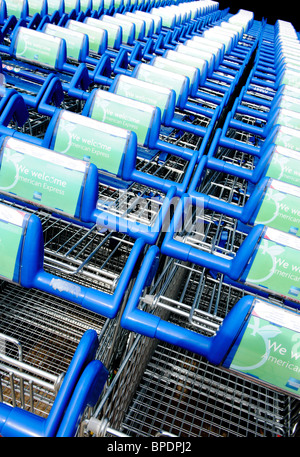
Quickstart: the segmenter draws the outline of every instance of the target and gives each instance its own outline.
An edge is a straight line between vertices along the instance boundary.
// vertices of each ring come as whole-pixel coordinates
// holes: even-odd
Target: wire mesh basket
[[[210,364],[202,358],[190,352],[162,342],[156,343],[140,335],[135,339],[134,352],[129,354],[103,398],[98,409],[92,419],[82,424],[81,436],[104,436],[108,437],[125,436],[139,437],[174,436],[186,438],[193,437],[256,437],[295,436],[299,419],[299,402],[295,399],[275,392],[224,371]],[[145,367],[146,348],[157,346]],[[174,323],[181,323],[175,318]],[[131,381],[129,390],[127,383]]]
[[[55,217],[42,210],[30,211],[26,208],[27,213],[37,216],[41,223],[43,242],[42,273],[47,279],[48,285],[36,277],[37,281],[35,285],[28,286],[43,290],[55,295],[69,300],[108,317],[114,317],[121,306],[131,282],[134,281],[135,271],[141,258],[143,242],[140,246],[140,240],[136,241],[125,234],[104,230],[94,225],[87,227],[77,225],[70,221]],[[17,205],[10,205],[15,209],[25,209]],[[95,293],[93,300],[89,294]],[[29,268],[24,263],[23,268]],[[82,296],[82,290],[86,292]]]
[[[60,300],[47,294],[31,290],[25,290],[12,284],[1,282],[1,289],[1,368],[1,402],[24,408],[42,417],[47,417],[50,411],[61,382],[83,333],[93,326],[100,334],[106,319],[94,313],[88,312],[64,300]],[[15,369],[9,367],[10,363],[5,367],[8,357],[17,361]],[[21,374],[24,373],[24,380]]]

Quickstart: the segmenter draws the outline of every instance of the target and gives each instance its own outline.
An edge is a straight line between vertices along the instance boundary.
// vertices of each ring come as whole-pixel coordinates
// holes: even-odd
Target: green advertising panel
[[[7,206],[0,204],[0,256],[1,260],[0,265],[0,276],[12,281],[13,280],[18,280],[18,263],[18,258],[20,253],[23,237],[24,228],[23,230],[24,213],[22,211],[16,210]]]
[[[51,24],[47,24],[44,31],[48,34],[52,36],[56,36],[65,40],[66,41],[67,55],[68,58],[78,61],[84,38],[84,34],[82,33],[69,30],[63,27],[61,27]]]
[[[104,0],[104,8],[107,9],[108,9],[112,6],[114,6],[114,0]]]
[[[128,11],[125,15],[129,17],[129,18],[133,20],[137,20],[138,18],[139,22],[141,19],[144,23],[145,25],[145,36],[148,36],[150,30],[154,21],[152,20],[150,16],[144,15],[136,15],[136,13],[128,13]],[[139,27],[141,28],[140,23],[139,23]]]
[[[276,137],[274,140],[275,144],[295,151],[299,151],[300,153],[300,131],[289,127],[284,126],[280,126],[277,132]]]
[[[222,22],[221,25],[223,28],[231,30],[235,32],[238,32],[239,36],[239,39],[242,39],[243,35],[245,32],[244,27],[240,25],[234,24],[227,22]]]
[[[286,96],[292,98],[297,104],[300,103],[299,98],[300,100],[300,89],[287,85],[283,85],[281,88],[281,92],[283,96]]]
[[[175,15],[167,12],[166,10],[164,11],[163,9],[155,10],[157,9],[153,9],[149,12],[152,14],[156,14],[160,16],[162,20],[162,25],[163,27],[172,28],[174,21]]]
[[[37,13],[41,14],[42,9],[43,5],[43,0],[28,0],[29,16],[33,17],[32,16]]]
[[[300,155],[297,151],[293,151],[283,147],[276,146],[272,155],[272,158],[266,172],[266,176],[297,186],[300,186]]]
[[[300,75],[298,70],[286,68],[282,76],[280,83],[283,84],[284,84],[298,88],[300,88]]]
[[[8,17],[13,15],[18,19],[20,18],[24,9],[24,6],[25,0],[6,0],[7,15]]]
[[[135,39],[138,40],[142,30],[144,29],[145,31],[145,23],[142,19],[131,17],[133,16],[128,16],[126,12],[125,14],[121,15],[119,14],[115,15],[118,17],[123,16],[124,20],[130,21],[130,23],[134,23],[135,27]]]
[[[204,31],[203,36],[205,38],[207,38],[213,41],[219,42],[225,45],[225,52],[229,52],[228,51],[231,45],[231,39],[230,37],[225,35],[225,34],[218,33],[218,32],[212,29],[208,29],[207,31]]]
[[[192,65],[200,70],[200,72],[204,71],[207,67],[207,62],[203,59],[198,58],[194,56],[192,60],[190,56],[189,56],[182,52],[172,51],[168,51],[166,54],[167,59],[174,61],[174,62],[186,65]]]
[[[264,196],[255,220],[255,224],[261,224],[278,229],[278,230],[300,236],[300,188],[286,183],[271,179]]]
[[[84,22],[84,23],[107,31],[108,41],[108,47],[113,48],[114,48],[118,34],[119,33],[121,29],[119,26],[103,21],[102,20],[89,17],[87,17]]]
[[[48,14],[51,15],[56,11],[59,11],[61,7],[62,1],[63,0],[47,0],[47,4]]]
[[[47,67],[55,68],[61,44],[61,39],[57,37],[51,36],[44,33],[22,27],[20,27],[17,38],[15,54],[17,58],[41,64]]]
[[[156,57],[153,62],[153,66],[157,68],[161,68],[161,69],[174,72],[188,77],[191,83],[195,82],[196,74],[196,68],[188,65],[181,64],[183,65],[179,65],[175,62],[167,58],[161,57]]]
[[[149,128],[151,129],[154,116],[154,107],[146,104],[142,104],[134,100],[129,99],[104,91],[98,90],[95,94],[91,115],[92,119],[93,119],[132,131],[136,133],[139,144],[144,145],[146,140]]]
[[[77,21],[73,20],[69,20],[67,24],[67,29],[73,31],[82,33],[87,35],[89,39],[89,50],[93,52],[98,53],[101,44],[104,39],[105,35],[105,30]]]
[[[280,106],[284,109],[298,113],[300,113],[300,101],[296,96],[292,96],[286,95],[283,94],[280,99]]]
[[[102,21],[118,26],[122,28],[122,39],[123,43],[127,43],[131,33],[132,33],[133,27],[132,23],[131,23],[127,21],[106,15],[104,15],[102,19]]]
[[[299,396],[300,392],[300,315],[288,310],[260,300],[256,300],[248,323],[229,368],[253,377],[257,380],[271,385],[276,389],[292,394],[294,396]]]
[[[0,190],[11,195],[15,195],[23,200],[29,201],[39,206],[45,206],[70,215],[74,216],[79,201],[86,172],[86,163],[57,153],[44,148],[37,147],[21,141],[11,138],[6,140],[2,148],[1,157],[0,184]]]
[[[294,301],[300,302],[300,266],[299,262],[300,248],[300,239],[294,236],[272,228],[268,227],[263,238],[260,242],[253,261],[247,274],[246,283],[253,285],[266,291],[273,292],[281,296],[290,298]]]
[[[93,0],[92,3],[92,8],[91,8],[93,12],[94,10],[98,11],[102,4],[102,1],[100,0]]]
[[[188,40],[185,44],[181,44],[177,46],[176,50],[181,53],[185,55],[189,58],[191,64],[193,59],[193,58],[206,60],[210,66],[213,62],[213,58],[212,53],[210,53],[202,49],[198,48],[197,49],[197,44],[193,41],[192,40]]]
[[[281,108],[283,109],[280,109],[277,116],[276,117],[275,124],[279,124],[283,126],[289,127],[293,129],[298,130],[300,129],[300,113],[299,113],[295,111],[285,109]]]
[[[88,9],[89,4],[89,0],[80,0],[80,9],[83,13],[84,12]]]
[[[127,146],[128,138],[128,133],[126,130],[117,128],[109,125],[104,125],[97,121],[68,111],[63,111],[58,122],[55,136],[54,151],[71,156],[78,159],[94,163],[98,169],[110,172],[114,174],[118,174],[120,165]]]
[[[65,6],[65,13],[69,13],[74,9],[76,9],[77,4],[77,0],[64,0]]]
[[[153,84],[144,82],[137,79],[125,76],[121,76],[116,86],[115,91],[116,94],[144,103],[154,106],[159,107],[162,115],[167,108],[169,103],[171,93],[169,89]]]

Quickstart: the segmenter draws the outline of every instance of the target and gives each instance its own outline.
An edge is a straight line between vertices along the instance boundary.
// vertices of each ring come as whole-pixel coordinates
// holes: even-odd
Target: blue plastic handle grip
[[[88,364],[95,358],[97,349],[99,344],[98,340],[98,336],[95,330],[89,329],[83,335],[77,347],[73,357],[64,378],[60,389],[52,407],[46,422],[44,430],[45,436],[55,436],[60,421],[69,402],[75,387],[78,382],[83,371]]]
[[[145,245],[145,241],[141,238],[137,239],[132,248],[124,268],[120,276],[118,284],[114,292],[114,294],[110,295],[98,290],[77,285],[70,281],[62,279],[46,272],[43,270],[44,248],[44,243],[41,223],[38,217],[34,214],[29,217],[27,226],[26,235],[24,239],[22,257],[20,261],[21,267],[21,276],[20,283],[23,287],[30,288],[35,288],[78,304],[90,310],[110,318],[114,318],[117,313],[130,279],[135,268],[137,262]],[[62,283],[60,287],[56,287],[57,281]]]
[[[99,360],[94,360],[86,367],[74,390],[72,397],[65,412],[58,431],[55,437],[74,437],[78,428],[83,413],[87,406],[91,407],[95,405],[96,402],[101,394],[106,382],[108,378],[108,371]]]
[[[213,364],[219,365],[226,356],[233,343],[237,337],[246,319],[253,304],[253,297],[247,296],[240,300],[228,314],[214,337],[207,337],[193,331],[166,321],[151,313],[138,309],[139,302],[144,290],[146,279],[150,273],[151,267],[157,256],[159,251],[156,246],[152,246],[147,253],[128,301],[121,319],[121,326],[127,329],[143,335],[161,340],[204,356]]]
[[[221,128],[216,134],[207,155],[207,167],[220,172],[234,175],[255,184],[266,174],[267,167],[271,160],[274,152],[275,144],[263,144],[261,156],[257,160],[254,169],[243,168],[243,167],[223,160],[214,156],[217,151],[218,141],[221,132]],[[199,170],[197,170],[189,187],[189,192],[196,190],[200,178],[199,175]]]
[[[191,246],[174,239],[174,235],[177,229],[182,225],[183,215],[185,210],[189,204],[194,204],[201,207],[205,206],[208,200],[195,199],[187,194],[182,197],[175,211],[175,213],[161,246],[161,252],[168,256],[181,260],[192,262],[203,267],[217,271],[226,275],[234,280],[240,278],[255,249],[256,245],[262,234],[264,229],[263,225],[257,225],[250,230],[247,237],[239,248],[234,258],[224,258]]]

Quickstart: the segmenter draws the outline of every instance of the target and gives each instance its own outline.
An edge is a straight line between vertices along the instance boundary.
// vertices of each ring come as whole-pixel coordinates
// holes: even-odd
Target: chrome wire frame
[[[15,406],[25,409],[42,417],[47,417],[78,344],[84,332],[92,327],[100,334],[104,327],[107,319],[70,302],[33,289],[25,289],[12,283],[1,281],[0,308],[1,317],[0,324],[0,401]]]

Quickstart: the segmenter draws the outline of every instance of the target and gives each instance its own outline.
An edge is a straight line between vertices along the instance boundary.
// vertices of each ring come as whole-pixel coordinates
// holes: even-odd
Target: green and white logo
[[[140,145],[144,145],[147,137],[148,131],[152,126],[154,115],[154,107],[146,104],[143,104],[134,100],[128,99],[109,92],[98,90],[95,94],[91,115],[91,118],[111,125],[135,132]]]
[[[126,150],[129,132],[126,130],[103,124],[95,120],[73,113],[67,111],[63,111],[58,120],[54,146],[55,151],[78,159],[87,161],[95,164],[99,170],[107,171],[114,174],[118,173],[121,161]],[[103,117],[105,122],[105,114]]]
[[[300,189],[296,186],[292,185],[272,179],[269,184],[255,220],[255,224],[261,224],[281,230],[285,232],[300,236]]]
[[[274,150],[270,163],[266,172],[266,176],[276,179],[283,182],[297,186],[300,186],[300,158],[299,153],[288,149],[283,147],[277,146]]]
[[[300,395],[300,316],[297,314],[262,301],[257,299],[247,326],[230,366],[231,369],[244,373],[294,395]]]
[[[40,64],[47,67],[52,68],[56,68],[56,63],[60,49],[61,42],[60,38],[48,35],[44,33],[22,27],[20,27],[18,33],[15,54],[17,58],[28,61]]]
[[[31,145],[25,142],[10,138],[4,142],[1,154],[0,191],[11,194],[22,200],[32,202],[37,205],[51,208],[68,214],[74,216],[83,184],[86,171],[86,166],[85,162],[77,161],[69,157],[66,158],[62,155],[46,149]]]
[[[281,296],[290,298],[294,301],[300,302],[300,266],[299,262],[300,246],[300,242],[299,238],[275,229],[268,227],[263,238],[260,242],[247,276],[246,283]]]

